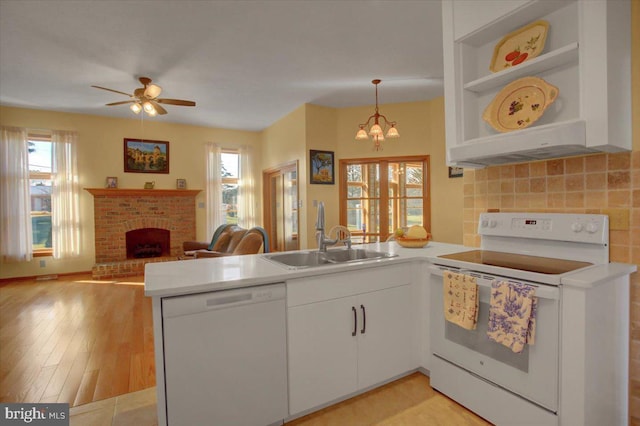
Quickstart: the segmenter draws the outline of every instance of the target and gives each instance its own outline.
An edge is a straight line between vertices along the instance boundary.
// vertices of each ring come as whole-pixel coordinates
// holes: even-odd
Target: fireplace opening
[[[143,228],[126,232],[126,245],[127,259],[144,258],[170,256],[170,231],[165,229],[153,228]]]

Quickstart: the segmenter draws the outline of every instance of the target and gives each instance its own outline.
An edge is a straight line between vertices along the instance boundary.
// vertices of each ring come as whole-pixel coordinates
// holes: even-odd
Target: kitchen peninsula
[[[276,300],[278,282],[286,286],[286,303],[279,307],[282,311],[281,329],[288,332],[281,351],[285,370],[284,406],[280,413],[280,420],[298,417],[327,405],[363,392],[421,368],[427,370],[430,355],[428,339],[428,275],[426,258],[464,250],[463,246],[432,242],[426,247],[418,249],[404,248],[393,242],[358,246],[395,255],[389,258],[297,269],[289,269],[266,259],[264,254],[148,264],[145,275],[145,294],[153,299],[153,307],[158,413],[159,425],[174,424],[179,417],[183,424],[200,421],[201,417],[183,418],[197,402],[198,395],[218,394],[229,391],[219,382],[211,382],[207,389],[200,388],[177,393],[170,384],[184,376],[183,366],[171,365],[167,352],[173,344],[166,332],[172,332],[191,361],[181,358],[181,363],[194,365],[183,340],[194,334],[209,333],[211,324],[198,331],[192,329],[205,321],[200,320],[187,330],[168,330],[176,318],[198,318],[191,299],[207,295],[226,294],[231,301],[244,298],[248,289],[258,301]],[[207,376],[206,369],[211,367],[212,357],[204,356],[209,362],[195,368],[192,381]],[[173,303],[186,299],[188,316],[178,317]],[[208,346],[203,336],[197,334],[193,339],[202,351]],[[248,329],[237,324],[234,334],[247,337]],[[247,342],[250,347],[262,347],[259,342]],[[219,303],[203,299],[204,304],[211,306]],[[261,374],[267,368],[257,368],[255,374]],[[282,366],[275,365],[268,370],[278,370]],[[252,317],[248,310],[241,318]],[[271,342],[283,336],[274,336]],[[226,401],[227,407],[235,401]]]
[[[145,294],[152,298],[154,327],[158,415],[158,425],[222,424],[271,425],[294,419],[367,391],[417,370],[427,374],[439,362],[432,354],[432,324],[442,319],[431,314],[432,287],[442,282],[441,256],[473,250],[469,247],[433,242],[420,249],[403,248],[394,242],[357,246],[367,250],[390,253],[393,257],[374,260],[356,261],[305,268],[288,268],[275,263],[264,254],[148,264],[145,273]],[[589,336],[588,329],[607,303],[620,305],[619,299],[601,298],[602,293],[615,288],[617,293],[628,292],[629,274],[636,270],[630,265],[604,262],[559,275],[554,292],[569,292],[559,310],[563,334],[574,336]],[[626,392],[597,395],[601,405],[591,404],[591,391],[586,392],[586,399],[579,400],[559,390],[560,409],[548,412],[546,425],[567,424],[594,409],[604,418],[627,408],[614,404],[625,404]],[[590,340],[565,339],[567,348],[561,340],[555,356],[561,366],[560,379],[577,381],[601,376],[602,367],[593,366],[594,371],[578,368],[582,361],[587,368],[598,356]],[[617,324],[629,324],[620,314],[621,321],[609,321],[612,334],[623,336]],[[627,354],[622,341],[617,349],[616,353]],[[562,315],[563,311],[573,313],[569,319]],[[478,392],[478,402],[487,397]],[[600,300],[597,310],[591,301]]]

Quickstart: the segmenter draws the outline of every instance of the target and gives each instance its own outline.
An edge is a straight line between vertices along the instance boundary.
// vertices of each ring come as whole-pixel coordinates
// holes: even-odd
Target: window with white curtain
[[[3,237],[0,246],[0,258],[4,261],[28,261],[35,255],[52,255],[57,259],[79,256],[80,249],[79,187],[76,154],[76,132],[58,131],[29,132],[25,129],[2,126],[0,133],[0,219]]]
[[[251,148],[244,146],[239,149],[232,149],[222,148],[216,144],[211,143],[206,146],[207,154],[207,186],[206,190],[207,202],[207,227],[209,235],[213,235],[216,228],[223,224],[236,224],[247,229],[256,226],[255,212],[257,211],[255,204],[256,197],[255,181],[253,169],[253,157]]]
[[[30,203],[32,246],[34,254],[51,255],[53,250],[52,239],[52,202],[51,198],[53,179],[52,181],[53,161],[52,153],[53,148],[50,136],[29,134],[28,147]]]
[[[221,154],[221,177],[222,203],[224,214],[224,223],[229,224],[238,224],[238,204],[239,174],[240,156],[237,151],[223,150]]]

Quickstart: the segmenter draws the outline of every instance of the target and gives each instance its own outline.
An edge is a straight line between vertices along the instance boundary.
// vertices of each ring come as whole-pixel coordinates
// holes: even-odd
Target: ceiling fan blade
[[[149,101],[154,107],[159,115],[162,115],[167,114],[167,111],[155,101]]]
[[[169,99],[163,98],[154,100],[158,103],[183,106],[196,106],[196,103],[192,101],[173,99]]]
[[[131,95],[127,93],[111,89],[103,87],[93,85],[90,87],[92,87],[108,91],[121,94],[127,96],[131,97],[133,95]]]
[[[130,103],[134,103],[137,101],[135,100],[127,100],[129,101],[124,101],[109,103],[105,105],[108,106],[112,106],[126,104]]]

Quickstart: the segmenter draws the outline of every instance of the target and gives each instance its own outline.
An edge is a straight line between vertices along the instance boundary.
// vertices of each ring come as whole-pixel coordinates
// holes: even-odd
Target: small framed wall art
[[[169,174],[169,142],[165,141],[134,139],[124,138],[124,172],[141,173],[158,173]]]
[[[187,189],[187,186],[186,179],[176,179],[176,188],[179,189]]]
[[[310,184],[334,184],[335,171],[334,164],[334,152],[330,151],[326,151],[310,150]]]
[[[107,177],[106,180],[106,188],[117,188],[118,184],[118,178],[116,177]]]
[[[449,167],[448,170],[448,177],[450,178],[454,178],[463,177],[463,168],[461,167]]]

